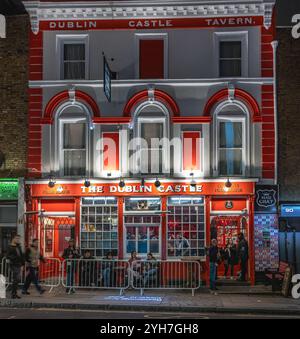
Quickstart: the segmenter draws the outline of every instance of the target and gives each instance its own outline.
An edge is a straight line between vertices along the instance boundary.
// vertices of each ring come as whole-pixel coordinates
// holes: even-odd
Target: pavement
[[[127,290],[123,296],[119,296],[119,291],[115,290],[77,290],[75,294],[67,295],[63,289],[59,288],[46,292],[43,296],[38,295],[36,291],[31,290],[31,295],[27,296],[22,296],[21,300],[0,299],[0,308],[17,308],[71,310],[108,311],[161,312],[200,313],[229,314],[249,314],[295,316],[300,316],[300,300],[295,300],[291,298],[285,298],[278,294],[274,295],[268,289],[256,287],[239,290],[222,290],[216,295],[203,288],[197,291],[194,296],[188,291],[165,291],[159,290],[145,291],[145,295],[141,296],[139,291]]]

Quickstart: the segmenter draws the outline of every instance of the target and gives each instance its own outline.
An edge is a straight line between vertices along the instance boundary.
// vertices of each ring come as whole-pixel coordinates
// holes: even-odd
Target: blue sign
[[[282,205],[281,208],[281,216],[284,217],[300,217],[300,205]]]

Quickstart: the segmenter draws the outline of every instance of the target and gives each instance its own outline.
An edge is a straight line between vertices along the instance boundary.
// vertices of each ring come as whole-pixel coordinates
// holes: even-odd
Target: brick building
[[[82,250],[90,250],[95,257],[102,257],[109,251],[122,260],[129,257],[132,250],[137,250],[142,257],[150,251],[163,260],[172,260],[187,257],[200,260],[203,267],[203,279],[208,280],[208,260],[205,250],[212,238],[217,238],[221,248],[230,240],[236,242],[238,233],[244,233],[249,242],[250,257],[247,278],[254,284],[256,273],[278,266],[278,233],[276,203],[277,171],[275,79],[274,67],[275,51],[274,0],[225,0],[212,3],[207,0],[179,1],[154,1],[148,6],[145,1],[87,1],[84,7],[78,1],[48,1],[23,1],[31,17],[29,93],[29,136],[28,177],[25,185],[29,196],[27,210],[41,214],[33,215],[26,232],[28,240],[39,235],[41,239],[41,249],[46,257],[60,257],[68,239],[73,238]],[[179,141],[178,148],[168,147],[167,141]],[[159,139],[159,144],[149,145],[148,139]]]
[[[278,50],[277,57],[278,61],[277,66],[278,90],[278,118],[279,138],[278,142],[279,158],[279,164],[278,169],[280,189],[280,210],[281,224],[280,240],[281,258],[290,262],[296,262],[298,271],[300,273],[300,133],[299,135],[300,126],[300,39],[295,39],[292,35],[292,19],[295,14],[300,14],[300,2],[293,0],[289,2],[289,6],[285,7],[284,1],[279,1],[277,5],[278,10],[277,29]]]
[[[19,178],[24,178],[27,171],[27,149],[28,131],[27,127],[28,123],[28,62],[29,42],[28,35],[30,23],[29,18],[20,2],[1,1],[0,8],[0,13],[5,15],[6,19],[6,38],[0,38],[0,255],[5,251],[10,238],[11,233],[16,231],[18,227],[18,222],[22,223],[18,217],[18,213],[23,214],[22,207],[22,199],[18,202],[19,189],[22,187],[22,179],[19,185]]]

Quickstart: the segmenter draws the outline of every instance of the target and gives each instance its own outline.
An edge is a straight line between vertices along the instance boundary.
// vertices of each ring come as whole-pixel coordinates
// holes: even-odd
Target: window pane
[[[64,60],[67,61],[84,61],[85,59],[85,44],[65,44],[64,47]]]
[[[64,151],[64,175],[67,176],[85,176],[86,172],[86,152],[85,150],[82,150],[78,151]]]
[[[141,137],[147,141],[149,149],[151,146],[151,139],[155,138],[162,139],[163,137],[163,123],[145,123],[141,124]]]
[[[65,80],[72,79],[85,79],[85,62],[65,62],[64,67],[64,78]]]
[[[162,173],[163,169],[162,162],[162,146],[160,145],[160,141],[163,137],[164,129],[164,123],[141,123],[141,137],[144,141],[141,146],[142,147],[141,154],[140,164],[141,172],[145,174],[147,173],[157,174]]]
[[[221,122],[220,125],[220,148],[242,148],[243,146],[243,126],[241,122]]]
[[[241,68],[241,60],[221,60],[220,63],[220,76],[223,77],[239,77],[242,75]]]
[[[221,176],[242,175],[243,173],[242,150],[220,150],[219,156],[220,156],[219,164],[220,174]]]
[[[221,42],[220,43],[220,57],[221,59],[226,58],[231,58],[229,59],[236,58],[240,58],[242,57],[241,48],[241,42],[239,41],[223,41]]]
[[[242,45],[240,41],[224,41],[220,43],[220,77],[234,77],[242,75]]]
[[[85,44],[65,44],[64,47],[64,79],[85,79]]]
[[[85,149],[86,147],[86,124],[84,123],[70,123],[68,124],[64,124],[64,149]]]

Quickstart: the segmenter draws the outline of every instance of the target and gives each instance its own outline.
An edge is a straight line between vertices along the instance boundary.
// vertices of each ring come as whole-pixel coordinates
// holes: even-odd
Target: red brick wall
[[[29,89],[29,131],[28,135],[29,139],[28,144],[28,177],[33,178],[40,177],[41,173],[42,161],[41,157],[42,149],[41,147],[42,143],[42,125],[41,127],[43,93],[41,89]],[[30,80],[43,80],[43,31],[36,35],[30,32],[30,43],[29,66],[29,76]]]
[[[0,151],[4,153],[6,159],[5,163],[0,169],[0,177],[22,177],[26,175],[27,141],[27,136],[28,94],[27,90],[28,86],[28,55],[29,41],[28,37],[29,27],[29,19],[27,15],[20,15],[16,16],[7,17],[7,39],[0,39]]]
[[[276,160],[275,149],[276,145],[275,134],[275,125],[274,102],[274,89],[273,85],[263,85],[262,88],[262,159],[262,175],[264,179],[275,179],[275,164]],[[272,43],[275,39],[274,35],[274,31],[272,27],[268,30],[262,27],[261,44],[261,73],[262,77],[273,77],[274,73],[274,59]]]
[[[278,50],[277,74],[278,76],[278,97],[279,151],[279,169],[280,197],[282,201],[291,201],[300,202],[300,39],[296,40],[292,38],[290,28],[277,29],[277,39],[279,43]]]

